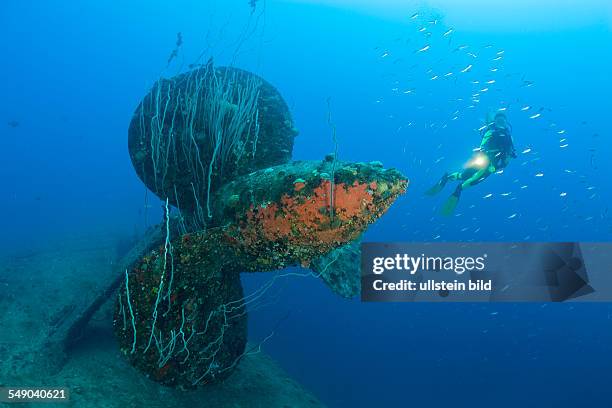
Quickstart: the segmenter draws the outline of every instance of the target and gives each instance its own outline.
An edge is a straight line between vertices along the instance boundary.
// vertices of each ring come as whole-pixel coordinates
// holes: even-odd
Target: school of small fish
[[[485,113],[491,109],[506,113],[511,123],[520,125],[520,131],[515,130],[514,135],[517,158],[512,166],[532,168],[530,181],[523,176],[515,181],[517,192],[489,192],[479,197],[487,201],[501,199],[512,200],[529,199],[534,192],[545,194],[548,187],[557,198],[562,200],[563,212],[569,212],[569,197],[595,200],[600,198],[596,190],[584,188],[582,195],[554,186],[547,187],[551,181],[561,178],[545,170],[547,155],[543,155],[542,140],[564,152],[570,148],[570,132],[553,121],[553,109],[546,107],[534,107],[537,96],[532,93],[537,83],[526,78],[526,74],[508,71],[505,64],[513,53],[489,43],[483,46],[462,42],[461,33],[453,27],[445,27],[443,19],[438,16],[428,18],[429,11],[421,11],[411,15],[405,24],[408,38],[399,37],[379,54],[381,58],[391,62],[396,70],[390,77],[393,81],[392,91],[409,99],[399,101],[397,105],[406,107],[405,111],[392,116],[395,120],[407,122],[396,126],[397,134],[414,133],[425,131],[435,135],[442,132],[456,132],[455,138],[469,138],[475,145],[480,137],[465,133],[466,122],[474,123],[474,116]],[[455,150],[441,145],[437,148],[441,153],[424,172],[434,180],[439,171],[453,165],[454,158],[447,155],[450,150],[457,157]],[[462,209],[470,215],[459,212],[454,217],[460,219],[464,218],[474,227],[462,227],[467,231],[476,233],[482,230],[477,225],[478,216],[469,211],[476,208],[475,204],[467,205]],[[571,169],[564,169],[561,176],[584,184],[587,176]],[[446,223],[439,224],[434,228],[433,239],[442,237]],[[520,210],[505,215],[505,219],[515,221],[523,218]],[[482,119],[482,124],[472,129],[479,135],[490,125]],[[545,221],[538,219],[536,227],[540,232],[548,231]],[[413,154],[412,166],[423,167],[423,161]],[[596,150],[592,150],[590,159],[592,168],[597,165]],[[435,95],[458,95],[444,100],[435,99]],[[407,140],[401,152],[408,155],[410,144]],[[504,233],[497,231],[494,239],[504,238]],[[505,95],[518,93],[522,96],[511,99]],[[404,112],[415,109],[415,115],[410,117]],[[584,222],[597,218],[581,217]],[[529,192],[528,186],[535,184],[534,190]],[[502,175],[503,169],[495,172]],[[432,100],[439,102],[432,106]],[[378,98],[377,103],[386,99]]]

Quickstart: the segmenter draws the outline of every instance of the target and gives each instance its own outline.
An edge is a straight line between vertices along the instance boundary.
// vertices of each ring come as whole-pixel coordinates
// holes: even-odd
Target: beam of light
[[[465,168],[475,168],[480,170],[485,168],[489,166],[490,162],[490,161],[487,155],[481,152],[477,152],[465,165]]]

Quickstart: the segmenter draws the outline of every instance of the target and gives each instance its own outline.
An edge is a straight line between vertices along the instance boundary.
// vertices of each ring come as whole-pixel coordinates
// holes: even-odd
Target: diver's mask
[[[493,124],[498,129],[506,129],[508,126],[506,115],[502,113],[499,113],[495,115],[495,116]]]

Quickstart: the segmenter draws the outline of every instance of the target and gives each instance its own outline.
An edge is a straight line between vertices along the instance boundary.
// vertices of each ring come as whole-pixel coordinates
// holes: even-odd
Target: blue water
[[[19,250],[77,233],[108,229],[129,233],[161,220],[160,204],[150,195],[145,209],[145,190],[134,172],[126,150],[127,128],[137,103],[160,74],[174,75],[206,50],[220,64],[232,63],[260,74],[277,87],[288,102],[299,130],[293,158],[318,160],[333,150],[326,98],[331,98],[331,114],[338,131],[340,159],[356,161],[378,160],[405,173],[411,181],[408,193],[365,235],[370,241],[612,240],[610,173],[612,169],[609,123],[612,88],[612,12],[606,2],[569,2],[570,6],[538,11],[526,6],[512,15],[467,5],[458,15],[455,7],[417,5],[356,7],[302,2],[261,1],[252,17],[247,1],[22,2],[9,0],[0,5],[0,34],[2,93],[0,100],[0,140],[2,185],[0,245],[7,251]],[[367,304],[339,299],[314,278],[290,278],[278,286],[276,303],[251,315],[251,340],[263,339],[281,321],[274,335],[263,347],[292,375],[331,407],[393,406],[612,407],[609,373],[612,368],[612,308],[608,305],[489,305]],[[455,216],[443,219],[437,211],[443,199],[424,197],[422,193],[446,171],[460,168],[479,142],[478,130],[487,112],[506,107],[519,157],[502,173],[465,192]],[[186,41],[180,55],[168,69],[164,68],[179,31]],[[269,276],[245,276],[247,290],[255,288]],[[423,26],[432,33],[429,39],[418,31]],[[431,50],[415,52],[429,43]]]

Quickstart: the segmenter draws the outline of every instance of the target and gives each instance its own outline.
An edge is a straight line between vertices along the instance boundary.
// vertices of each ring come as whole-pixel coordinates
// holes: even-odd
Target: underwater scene
[[[611,80],[612,64],[612,3],[608,0],[236,0],[30,1],[4,0],[0,5],[1,66],[0,137],[2,183],[0,251],[0,406],[273,408],[328,407],[612,407],[612,201]],[[455,273],[491,268],[493,287],[480,280],[477,290],[487,300],[457,297],[458,281],[445,286],[429,281],[436,298],[370,297],[370,278],[399,267],[380,255],[395,248],[413,251],[415,276],[429,276],[427,253],[444,247],[449,254],[482,245],[490,251],[481,258],[451,257]],[[529,280],[528,293],[510,292],[534,245],[546,245],[546,261],[573,272],[569,284],[544,267],[545,282]],[[506,245],[505,284],[492,266],[495,251],[486,245]],[[572,254],[567,263],[549,255],[557,243]],[[385,268],[367,272],[372,250]],[[586,258],[598,251],[598,269]]]

